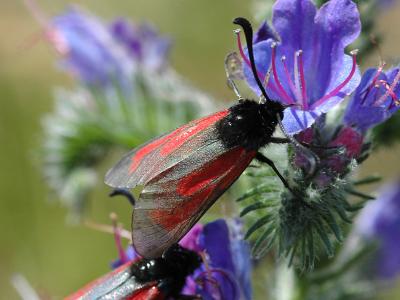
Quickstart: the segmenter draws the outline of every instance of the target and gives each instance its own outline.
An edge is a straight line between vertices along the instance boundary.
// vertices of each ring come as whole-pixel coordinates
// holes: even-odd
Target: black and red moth
[[[195,120],[132,150],[119,161],[105,176],[105,183],[115,188],[132,188],[138,185],[144,187],[134,208],[132,224],[132,236],[134,247],[139,254],[149,258],[158,256],[175,243],[180,240],[211,206],[238,178],[254,158],[269,164],[287,186],[286,182],[279,173],[272,161],[257,151],[268,143],[281,142],[282,139],[272,137],[279,120],[283,118],[284,105],[269,99],[257,75],[252,46],[253,31],[249,22],[243,18],[238,18],[233,21],[242,27],[245,34],[252,71],[265,99],[261,104],[251,100],[240,100],[239,103],[227,109],[203,118]]]
[[[65,298],[65,300],[76,300],[115,299],[138,300],[155,300],[178,299],[199,299],[195,296],[182,296],[180,293],[186,281],[186,277],[192,274],[201,264],[201,257],[195,252],[187,249],[175,244],[170,248],[160,257],[152,259],[143,259],[127,263],[98,279],[90,283],[75,293]]]

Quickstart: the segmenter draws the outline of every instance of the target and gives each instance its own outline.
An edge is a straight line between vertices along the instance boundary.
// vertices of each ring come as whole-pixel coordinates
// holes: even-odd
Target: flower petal
[[[393,113],[397,111],[400,107],[396,105],[392,105],[392,100],[390,96],[388,96],[385,102],[381,105],[377,106],[374,102],[386,93],[386,89],[381,86],[380,88],[372,87],[371,89],[372,80],[377,76],[377,69],[373,68],[369,68],[364,74],[358,87],[348,105],[344,117],[344,121],[346,125],[356,127],[359,131],[364,132],[374,125],[381,123],[392,116]],[[394,68],[385,73],[381,73],[376,79],[386,81],[390,84],[392,83],[399,70],[398,68]],[[394,92],[398,98],[400,94],[400,86],[394,87]]]
[[[274,41],[270,39],[271,40],[259,42],[253,46],[256,68],[258,72],[261,82],[264,82],[265,75],[267,74],[271,61],[271,46]],[[250,67],[245,63],[243,63],[243,69],[244,73],[247,83],[253,91],[253,92],[259,96],[262,94],[257,84],[252,71]],[[279,94],[267,87],[266,90],[269,97],[274,100],[281,101]],[[247,50],[246,53],[247,56]]]
[[[398,239],[400,232],[400,181],[398,178],[396,181],[383,187],[377,199],[373,201],[368,202],[355,221],[354,226],[354,232],[372,242],[376,240],[380,243],[375,258],[375,265],[377,269],[379,277],[383,279],[395,279],[400,273],[400,257],[398,254],[400,250],[400,245]]]
[[[344,55],[344,51],[345,47],[355,40],[359,35],[361,28],[359,13],[356,5],[351,0],[332,0],[322,6],[315,17],[316,29],[314,35],[314,43],[312,56],[305,54],[306,61],[305,64],[305,73],[313,75],[307,78],[307,84],[309,84],[308,95],[312,101],[316,101],[339,84],[349,73],[348,61]],[[347,84],[341,91],[347,93],[351,92],[358,84],[359,79],[354,76],[351,81],[352,83]],[[315,70],[310,73],[309,70]]]
[[[75,8],[62,15],[55,17],[52,22],[52,28],[63,42],[66,46],[67,52],[61,63],[62,66],[73,74],[79,77],[84,83],[92,85],[93,84],[107,85],[116,80],[120,82],[123,86],[127,86],[134,68],[133,64],[131,60],[124,49],[116,42],[106,26],[97,18],[89,14]]]
[[[179,244],[183,247],[189,249],[193,251],[199,252],[203,250],[204,250],[199,244],[199,239],[204,227],[201,223],[197,223],[180,241]]]
[[[316,14],[316,8],[314,3],[309,0],[278,0],[273,7],[273,24],[274,28],[280,36],[282,43],[285,47],[286,51],[291,57],[298,49],[303,49],[303,50],[312,48],[312,38],[314,30],[314,18]]]
[[[234,273],[235,269],[232,260],[232,254],[230,251],[229,229],[226,223],[222,218],[213,222],[206,224],[203,229],[203,232],[200,238],[200,244],[204,250],[206,249],[213,267],[221,268],[230,272]]]
[[[260,42],[265,41],[269,39],[279,40],[279,38],[276,34],[274,30],[270,27],[266,21],[264,21],[261,25],[258,30],[255,34],[253,40],[253,44],[256,44]]]
[[[302,131],[311,126],[320,115],[321,113],[310,111],[305,111],[293,107],[287,108],[284,112],[284,117],[282,122],[288,134],[292,135],[301,131]]]
[[[241,287],[244,299],[248,300],[252,299],[251,279],[251,275],[252,267],[250,246],[248,242],[244,240],[243,229],[243,224],[240,219],[233,219],[229,221],[231,245],[231,252],[233,256],[236,277],[238,282]]]

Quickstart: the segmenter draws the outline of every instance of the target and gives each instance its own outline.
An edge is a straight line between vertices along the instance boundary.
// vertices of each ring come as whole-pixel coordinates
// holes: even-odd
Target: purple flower
[[[333,147],[335,146],[344,148],[344,153],[337,153],[328,157],[324,163],[329,166],[329,168],[339,174],[348,173],[345,172],[346,168],[350,163],[352,159],[358,159],[361,153],[364,140],[364,136],[359,133],[351,127],[343,127],[338,133],[334,139],[328,144],[328,147]]]
[[[377,69],[375,68],[368,69],[364,74],[359,85],[350,101],[344,116],[344,123],[357,129],[361,132],[364,132],[375,125],[383,122],[390,117],[400,108],[398,98],[400,94],[400,85],[399,87],[400,75],[399,68],[393,68],[386,72],[383,72],[383,68],[381,67]]]
[[[251,263],[250,248],[247,242],[243,240],[242,225],[239,220],[231,220],[227,221],[220,219],[205,225],[199,237],[199,246],[206,255],[206,262],[192,277],[188,279],[185,293],[190,294],[199,294],[205,299],[215,300],[222,299],[252,299],[251,278]]]
[[[351,127],[343,126],[332,135],[317,133],[319,131],[313,127],[305,130],[296,136],[299,141],[310,144],[317,144],[323,147],[313,149],[313,151],[319,158],[318,168],[314,176],[313,183],[322,188],[330,186],[337,176],[342,177],[348,174],[351,161],[360,157],[362,153],[364,142],[364,135]],[[308,175],[311,171],[310,158],[301,151],[296,151],[294,162],[295,166],[303,169]]]
[[[268,29],[266,23],[261,26],[254,41],[254,52],[258,75],[265,86],[269,97],[284,104],[293,106],[285,110],[283,123],[287,131],[291,134],[299,132],[311,126],[320,115],[327,112],[343,100],[346,95],[354,91],[360,80],[360,76],[354,52],[352,56],[344,54],[345,47],[355,40],[360,32],[360,24],[359,13],[355,4],[349,0],[332,0],[325,4],[318,10],[312,0],[278,0],[273,7],[273,24],[274,30]],[[243,58],[246,63],[244,70],[247,81],[250,86],[257,94],[261,94],[254,79],[249,66],[248,59],[241,48],[239,39],[239,46]]]
[[[61,66],[78,78],[86,85],[107,87],[117,84],[125,90],[130,90],[133,76],[140,67],[140,71],[157,72],[166,66],[170,45],[169,39],[160,36],[153,26],[146,24],[133,24],[123,19],[119,19],[109,25],[92,15],[77,8],[73,7],[65,13],[54,18],[48,28],[48,36],[55,47],[62,56]]]
[[[376,200],[370,201],[363,209],[355,222],[355,232],[370,241],[378,241],[379,245],[375,259],[375,266],[379,277],[383,279],[394,279],[400,272],[400,184],[400,179],[383,188],[379,196]]]
[[[202,265],[192,276],[188,277],[184,288],[183,293],[188,295],[199,294],[205,299],[216,300],[229,299],[236,300],[243,299],[248,300],[252,299],[251,276],[251,257],[249,244],[243,240],[242,225],[240,219],[232,219],[225,221],[224,219],[220,219],[205,225],[197,224],[182,238],[179,244],[183,247],[197,252],[203,256],[206,261]],[[124,251],[121,244],[121,234],[118,228],[114,226],[114,236],[119,256],[110,266],[114,269],[130,261],[140,257],[131,245]]]
[[[160,36],[154,27],[146,23],[135,25],[124,19],[118,19],[112,23],[111,28],[113,35],[117,41],[119,41],[127,50],[132,59],[139,62],[142,67],[150,71],[157,71],[161,69],[166,65],[171,43],[170,39]]]
[[[199,242],[200,237],[203,231],[204,227],[202,224],[198,223],[180,240],[179,244],[183,247],[193,251],[200,252],[202,251],[202,249]]]
[[[121,248],[117,246],[118,247],[119,257],[111,263],[111,268],[114,269],[115,269],[121,266],[130,261],[140,258],[140,257],[136,252],[132,245],[128,245],[128,246],[125,251]]]
[[[118,82],[124,86],[128,85],[134,68],[134,63],[123,46],[117,43],[108,27],[100,20],[94,16],[75,8],[71,8],[65,13],[54,18],[49,26],[64,50],[61,66],[68,71],[79,78],[84,83],[90,85],[99,85],[106,86],[113,82]]]

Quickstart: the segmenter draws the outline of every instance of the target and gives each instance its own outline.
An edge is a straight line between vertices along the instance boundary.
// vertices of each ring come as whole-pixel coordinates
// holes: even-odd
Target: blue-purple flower
[[[383,122],[392,116],[400,107],[400,102],[398,101],[400,94],[400,85],[399,87],[400,75],[399,68],[393,68],[384,73],[383,66],[379,68],[372,68],[367,70],[362,77],[361,81],[347,107],[344,117],[344,122],[346,125],[354,127],[358,130],[363,133],[373,126]]]
[[[141,67],[149,71],[158,71],[164,67],[165,67],[167,62],[171,43],[170,39],[165,37],[160,36],[155,27],[148,23],[134,24],[124,19],[118,19],[111,24],[111,31],[115,39],[123,45],[134,61],[138,62]]]
[[[179,243],[182,247],[195,251],[202,255],[204,262],[200,268],[196,270],[192,276],[188,277],[183,292],[185,294],[192,295],[194,294],[201,295],[203,300],[221,300],[225,299],[240,300],[238,299],[248,300],[252,299],[251,274],[251,262],[250,247],[248,243],[243,240],[242,225],[241,221],[237,219],[224,220],[220,219],[205,225],[196,224],[185,236]],[[124,252],[121,246],[118,228],[115,231],[115,238],[119,254],[119,258],[112,263],[112,268],[116,268],[136,258],[140,258],[131,245]]]
[[[219,219],[204,226],[203,231],[199,238],[199,245],[206,254],[206,261],[208,266],[204,265],[193,276],[198,283],[196,286],[196,293],[201,295],[206,300],[215,300],[230,299],[235,300],[244,299],[248,300],[252,299],[251,276],[251,262],[250,247],[248,243],[243,240],[242,225],[240,221],[236,219],[229,220]]]
[[[106,87],[117,84],[126,91],[132,84],[132,78],[137,70],[151,72],[159,71],[166,66],[170,45],[169,39],[159,35],[155,28],[146,23],[137,25],[123,19],[117,19],[109,25],[98,18],[74,6],[65,13],[54,18],[48,26],[52,42],[58,51],[62,55],[61,66],[75,76],[85,84],[91,86],[99,86]]]
[[[318,10],[312,0],[278,0],[273,7],[273,17],[272,21],[274,30],[268,29],[266,22],[262,25],[254,39],[254,52],[258,75],[265,86],[269,97],[291,107],[285,110],[283,123],[288,133],[293,134],[301,131],[311,126],[320,115],[327,112],[342,101],[344,97],[354,91],[360,80],[360,76],[354,52],[351,56],[344,54],[344,49],[358,37],[361,28],[359,14],[356,4],[349,0],[332,0],[325,4]],[[247,58],[240,46],[241,53],[246,64],[244,70],[248,84],[257,94],[261,94],[252,75]]]
[[[49,26],[57,37],[57,41],[63,45],[63,49],[61,64],[62,67],[77,77],[84,83],[90,85],[106,85],[110,84],[114,81],[125,85],[129,84],[130,79],[135,66],[124,47],[116,41],[109,28],[99,19],[88,13],[76,8],[70,8],[67,12],[54,18]]]
[[[378,248],[374,262],[378,277],[384,279],[393,279],[400,274],[400,185],[400,179],[383,188],[377,199],[370,202],[365,206],[356,220],[354,231],[365,239],[371,241],[378,241]]]

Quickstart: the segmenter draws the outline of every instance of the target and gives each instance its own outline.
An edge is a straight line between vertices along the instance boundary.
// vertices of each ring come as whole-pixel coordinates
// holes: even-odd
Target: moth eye
[[[235,120],[242,120],[243,119],[242,115],[237,115],[235,118]]]

